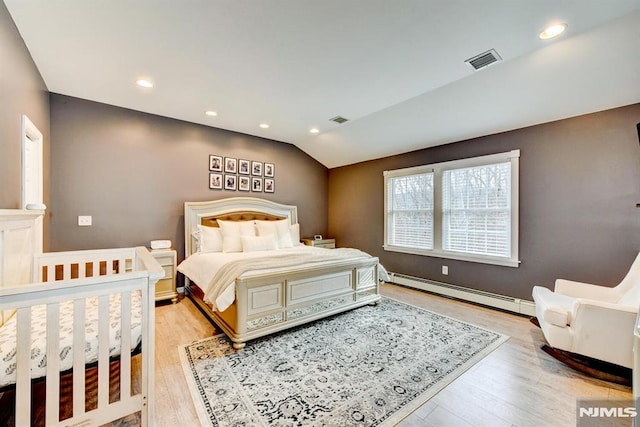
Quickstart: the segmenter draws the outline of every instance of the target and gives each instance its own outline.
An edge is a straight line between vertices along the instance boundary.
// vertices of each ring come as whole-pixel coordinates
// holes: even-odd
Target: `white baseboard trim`
[[[535,306],[534,302],[464,287],[402,274],[389,272],[390,282],[423,290],[437,294],[452,297],[466,301],[472,302],[524,315],[535,316]]]

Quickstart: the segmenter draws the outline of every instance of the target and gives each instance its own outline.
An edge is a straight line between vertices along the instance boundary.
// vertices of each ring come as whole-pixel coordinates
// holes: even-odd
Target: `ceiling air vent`
[[[494,63],[502,60],[498,53],[493,49],[482,53],[471,58],[466,60],[465,63],[467,63],[471,66],[476,70],[486,67]]]
[[[329,120],[335,122],[339,124],[342,124],[348,121],[349,120],[345,118],[340,116],[337,116],[332,118]]]

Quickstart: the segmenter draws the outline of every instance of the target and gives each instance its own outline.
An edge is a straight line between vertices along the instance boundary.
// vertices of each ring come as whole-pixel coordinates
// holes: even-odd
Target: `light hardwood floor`
[[[400,423],[401,427],[484,426],[576,426],[576,400],[581,398],[602,399],[632,399],[631,389],[591,378],[572,370],[549,356],[538,348],[544,343],[541,331],[526,318],[386,283],[381,288],[383,295],[511,336],[509,340],[458,378]],[[179,359],[177,346],[219,333],[189,300],[185,298],[179,304],[159,305],[156,309],[156,392],[155,396],[156,424],[160,426],[198,425],[198,419],[192,403]]]

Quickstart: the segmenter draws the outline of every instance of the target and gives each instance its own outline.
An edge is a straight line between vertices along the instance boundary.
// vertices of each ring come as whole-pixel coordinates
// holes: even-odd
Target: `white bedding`
[[[224,252],[198,253],[192,255],[186,259],[178,266],[178,270],[201,287],[205,294],[204,301],[212,305],[213,310],[224,311],[235,301],[235,278],[227,283],[212,283],[219,270],[225,265],[231,262],[249,259],[257,259],[276,256],[286,258],[288,254],[293,257],[302,254],[310,255],[313,261],[298,266],[319,266],[335,262],[336,258],[347,259],[370,257],[370,255],[354,249],[345,250],[341,249],[327,249],[308,246],[297,246],[290,248],[266,251],[222,253]],[[273,259],[273,267],[268,268],[252,269],[241,274],[241,278],[260,274],[267,271],[276,271],[289,269],[291,266],[277,267],[278,263],[277,259]]]
[[[46,374],[46,305],[33,306],[31,313],[31,370],[32,378],[40,378]],[[16,383],[16,328],[17,316],[13,315],[0,329],[0,387]],[[73,302],[69,301],[60,304],[60,366],[62,372],[71,369],[73,365]],[[94,297],[86,299],[85,306],[85,363],[92,363],[98,360],[98,299]],[[109,350],[111,358],[120,354],[120,317],[121,313],[120,304],[120,294],[110,295],[109,324]],[[131,348],[134,349],[141,341],[142,324],[141,311],[141,298],[139,292],[133,292],[131,298]]]

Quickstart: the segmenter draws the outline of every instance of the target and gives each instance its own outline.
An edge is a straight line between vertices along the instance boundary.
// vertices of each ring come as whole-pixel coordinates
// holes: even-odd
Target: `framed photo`
[[[244,160],[240,159],[239,161],[238,159],[238,173],[241,174],[246,175],[250,175],[251,171],[251,165],[249,160]]]
[[[255,192],[262,192],[262,185],[263,183],[262,178],[252,178],[252,191]]]
[[[252,175],[255,176],[262,176],[262,166],[263,166],[262,162],[253,161],[252,164]]]
[[[264,176],[273,178],[275,174],[275,168],[274,164],[270,163],[264,163]],[[265,185],[266,187],[266,182]]]
[[[224,172],[227,173],[236,173],[237,160],[234,158],[225,157],[225,161]]]
[[[224,179],[224,189],[227,190],[236,190],[237,179],[236,175],[225,174]]]
[[[223,178],[222,174],[218,173],[210,173],[209,182],[209,188],[212,189],[216,189],[221,190],[223,187]]]
[[[273,193],[275,190],[274,186],[275,184],[274,179],[266,178],[264,180],[264,192]],[[265,168],[265,172],[266,174],[266,170]]]
[[[250,185],[251,178],[247,176],[239,176],[238,179],[238,190],[241,191],[250,191],[251,183]]]
[[[218,172],[222,172],[222,168],[223,160],[221,156],[214,155],[210,155],[209,158],[209,170],[211,171]]]

